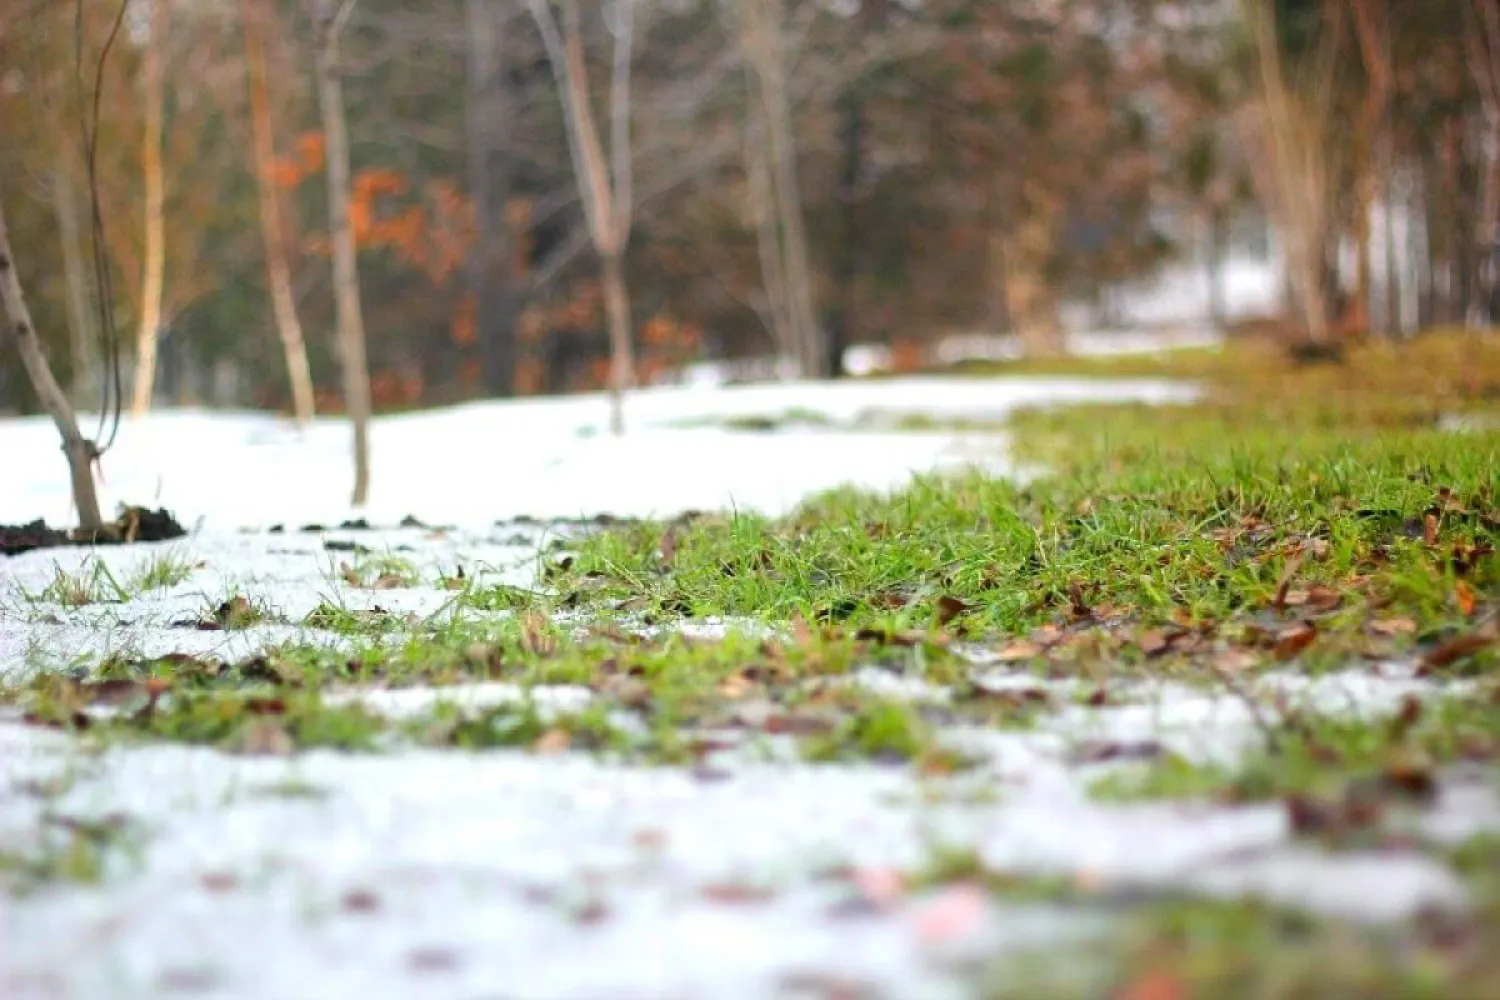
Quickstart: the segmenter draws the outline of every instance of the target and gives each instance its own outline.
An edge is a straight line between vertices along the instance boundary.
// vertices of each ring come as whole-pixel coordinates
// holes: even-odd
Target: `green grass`
[[[1296,366],[1265,347],[1067,362],[1070,371],[1192,377],[1206,386],[1206,401],[1187,407],[1104,406],[1022,414],[1013,424],[1019,457],[1051,471],[1026,485],[976,476],[924,479],[890,496],[840,491],[814,499],[786,519],[716,515],[602,525],[549,559],[537,591],[453,578],[450,604],[424,618],[350,609],[331,597],[301,624],[345,637],[353,652],[291,646],[241,664],[110,661],[95,677],[161,681],[190,694],[171,715],[111,724],[157,738],[230,739],[236,701],[195,700],[202,691],[224,696],[294,695],[293,744],[373,746],[360,725],[304,726],[296,720],[328,710],[311,694],[344,684],[449,684],[475,680],[584,685],[635,714],[652,738],[633,744],[658,759],[683,759],[685,731],[732,724],[744,702],[767,702],[815,758],[937,759],[935,735],[954,720],[1007,727],[1028,725],[1042,705],[991,697],[965,684],[967,665],[955,648],[997,651],[1017,668],[1087,678],[1101,696],[1121,678],[1165,676],[1210,685],[1286,666],[1315,672],[1370,658],[1432,658],[1435,672],[1485,674],[1496,666],[1495,646],[1480,640],[1500,609],[1500,433],[1451,433],[1435,426],[1442,415],[1486,412],[1500,396],[1500,347],[1463,337],[1435,337],[1406,349],[1360,348],[1341,366]],[[957,692],[947,716],[837,695],[825,682],[871,661]],[[166,585],[191,568],[166,556],[123,587],[96,560],[55,579],[44,596],[60,604],[125,598],[135,586]],[[780,630],[772,642],[740,634],[705,644],[665,635],[643,642],[631,628],[713,615],[743,617]],[[350,585],[380,589],[416,585],[414,564],[396,554],[359,553],[337,571]],[[1228,777],[1173,771],[1167,761],[1146,784],[1192,791]],[[259,621],[261,608],[230,600],[206,614],[227,629]],[[8,702],[41,697],[11,690]]]

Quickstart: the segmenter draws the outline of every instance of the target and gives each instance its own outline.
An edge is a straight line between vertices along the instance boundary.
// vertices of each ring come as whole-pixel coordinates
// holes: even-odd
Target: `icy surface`
[[[1074,877],[1103,891],[1147,887],[1265,898],[1359,920],[1396,920],[1427,906],[1462,907],[1464,891],[1447,870],[1417,851],[1326,855],[1293,841],[1281,806],[1107,805],[1089,798],[1090,783],[1130,762],[1088,762],[1087,745],[1157,745],[1196,760],[1231,761],[1258,744],[1256,723],[1241,699],[1169,683],[1111,688],[1120,703],[1094,708],[1072,703],[1073,688],[978,661],[975,679],[994,688],[1048,688],[1059,706],[1026,732],[953,730],[947,738],[985,762],[959,778],[926,781],[903,767],[797,765],[728,752],[706,769],[628,767],[578,756],[417,751],[365,756],[313,751],[288,759],[241,757],[179,745],[104,750],[0,716],[0,855],[34,855],[83,822],[117,824],[128,848],[111,852],[104,882],[0,898],[0,996],[432,997],[637,998],[795,996],[862,982],[898,998],[971,996],[973,965],[1004,966],[1007,955],[1094,939],[1111,928],[1102,911],[1001,903],[960,889],[908,896],[892,888],[895,871],[921,868],[938,848],[972,850],[994,867]],[[314,608],[382,609],[410,623],[455,612],[445,576],[532,586],[537,556],[563,528],[494,523],[510,515],[666,514],[734,505],[778,512],[825,486],[894,487],[913,474],[977,462],[1005,470],[1003,440],[993,435],[883,433],[817,428],[762,434],[680,423],[813,412],[845,424],[881,413],[992,419],[1020,405],[1105,398],[1171,401],[1192,395],[1179,385],[925,379],[859,385],[657,390],[632,398],[625,441],[603,435],[604,402],[595,397],[467,407],[376,422],[373,523],[389,526],[408,513],[449,529],[305,532],[298,525],[344,520],[346,430],[328,421],[301,438],[270,417],[171,413],[128,427],[106,462],[106,498],[162,503],[196,526],[190,538],[161,546],[37,552],[0,562],[0,674],[86,668],[106,656],[184,653],[233,660],[281,643],[348,641],[301,623]],[[0,423],[9,478],[0,484],[0,520],[69,519],[53,432],[32,420]],[[1405,696],[1438,693],[1396,665],[1311,679],[1292,673],[1270,678],[1293,702],[1321,710],[1391,713]],[[1457,774],[1415,824],[1445,843],[1500,825],[1494,790]],[[469,711],[516,700],[519,688],[493,683],[434,690],[345,690],[333,696],[400,719],[444,702]],[[58,572],[130,581],[163,558],[191,568],[182,582],[117,602],[68,607],[46,597]],[[943,702],[947,690],[870,667],[854,679],[888,696]],[[271,618],[243,632],[200,631],[191,625],[240,596]],[[369,589],[363,576],[395,560],[416,578],[396,589]],[[537,692],[547,710],[575,711],[594,696],[580,687]],[[677,626],[705,637],[764,626],[712,620]],[[239,530],[278,522],[285,533]]]

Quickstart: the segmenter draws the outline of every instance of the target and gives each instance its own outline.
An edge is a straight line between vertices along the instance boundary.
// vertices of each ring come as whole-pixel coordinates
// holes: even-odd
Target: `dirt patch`
[[[11,556],[38,549],[82,545],[102,545],[165,541],[186,536],[186,531],[172,514],[164,509],[152,510],[139,507],[126,507],[118,519],[97,530],[51,528],[42,519],[23,525],[0,525],[0,555]]]

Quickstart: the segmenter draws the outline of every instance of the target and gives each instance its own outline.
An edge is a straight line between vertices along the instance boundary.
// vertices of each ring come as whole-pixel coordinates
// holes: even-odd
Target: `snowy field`
[[[1047,904],[1001,904],[973,890],[904,891],[898,873],[920,869],[937,849],[970,849],[995,869],[1068,876],[1105,889],[1180,888],[1219,898],[1251,894],[1365,922],[1399,919],[1428,906],[1463,906],[1463,886],[1418,851],[1327,855],[1293,840],[1282,806],[1110,805],[1091,800],[1087,785],[1126,762],[1093,760],[1081,747],[1157,743],[1194,760],[1234,760],[1258,735],[1244,700],[1164,683],[1121,691],[1110,706],[1066,705],[1024,732],[955,729],[948,737],[985,764],[945,780],[875,765],[811,765],[730,752],[708,769],[625,767],[574,754],[408,751],[379,755],[240,756],[180,745],[104,749],[0,716],[0,857],[32,852],[62,829],[101,823],[126,833],[101,883],[0,898],[0,997],[453,998],[968,997],[982,976],[1004,977],[1011,957],[1092,940],[1111,931],[1110,916]],[[105,462],[104,500],[167,506],[191,529],[189,538],[162,546],[34,552],[0,562],[0,668],[10,679],[89,666],[112,654],[242,657],[268,644],[345,641],[304,625],[267,624],[229,633],[173,627],[238,594],[294,623],[325,602],[425,618],[444,614],[452,596],[438,581],[457,567],[520,586],[532,585],[539,551],[559,529],[514,519],[675,514],[691,508],[785,511],[813,492],[847,483],[888,489],[917,474],[972,465],[1009,472],[1001,434],[867,430],[901,414],[998,420],[1018,406],[1102,400],[1181,401],[1191,388],[1140,382],[912,379],[864,385],[649,390],[631,398],[624,441],[607,435],[599,397],[488,404],[379,420],[374,429],[373,531],[300,533],[297,526],[348,519],[346,429],[332,420],[299,435],[268,416],[170,412],[127,427]],[[0,522],[70,520],[61,457],[49,427],[26,419],[0,423]],[[1380,714],[1433,689],[1393,664],[1320,678],[1271,677],[1293,704]],[[45,597],[50,580],[94,564],[125,581],[166,554],[193,569],[182,581],[118,603],[69,607]],[[1500,824],[1492,791],[1448,774],[1437,805],[1410,820],[1422,835],[1449,843]],[[426,691],[347,690],[342,696],[388,714],[426,711],[437,700],[473,706],[520,697],[514,686],[491,683]],[[330,540],[403,555],[419,572],[414,586],[371,592],[343,579]],[[870,668],[854,680],[888,694],[942,702],[946,690]],[[1046,682],[975,656],[976,683],[1066,691],[1067,681]],[[794,413],[827,418],[779,431],[737,431],[714,422]],[[584,688],[539,691],[541,703],[574,708],[594,696]],[[684,623],[708,634],[747,625]],[[408,514],[443,529],[394,526]]]

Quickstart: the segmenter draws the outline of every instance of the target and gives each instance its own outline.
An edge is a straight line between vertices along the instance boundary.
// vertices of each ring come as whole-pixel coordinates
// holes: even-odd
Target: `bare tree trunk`
[[[275,162],[274,139],[265,51],[266,21],[265,0],[242,0],[242,13],[252,125],[254,162],[262,233],[265,246],[267,275],[275,320],[285,359],[292,396],[294,416],[299,426],[306,426],[314,416],[313,386],[303,332],[296,309],[281,217],[273,175]]]
[[[164,209],[164,184],[162,158],[162,142],[164,107],[164,88],[162,59],[167,23],[167,0],[152,0],[147,44],[144,52],[145,120],[142,158],[145,192],[144,214],[145,218],[143,281],[131,410],[132,417],[139,419],[150,409],[155,375],[157,347],[162,318],[165,254]]]
[[[745,154],[749,207],[755,224],[763,287],[767,301],[765,311],[779,361],[790,360],[801,366],[798,343],[787,295],[780,239],[772,203],[773,199],[770,171],[764,156],[764,118],[752,110],[750,117],[751,124],[746,131]]]
[[[624,279],[622,253],[613,253],[603,257],[603,280],[611,349],[611,386],[630,387],[634,381],[634,367],[629,300],[626,283]],[[616,435],[624,431],[623,392],[612,393],[611,428]]]
[[[1497,272],[1497,250],[1500,246],[1500,6],[1492,0],[1465,0],[1463,8],[1466,49],[1471,74],[1479,90],[1483,107],[1483,132],[1480,145],[1481,203],[1474,225],[1477,271],[1473,276],[1472,293],[1465,318],[1472,328],[1489,327],[1492,322],[1493,299],[1500,276]]]
[[[1388,338],[1400,338],[1404,325],[1399,252],[1395,234],[1395,219],[1397,210],[1395,181],[1391,150],[1391,140],[1389,135],[1382,137],[1381,148],[1385,229],[1385,270],[1386,274],[1384,332]],[[1404,213],[1403,217],[1409,217],[1409,213]]]
[[[97,387],[98,363],[95,347],[97,336],[90,307],[90,292],[73,164],[66,150],[59,150],[53,179],[52,200],[61,245],[66,293],[65,305],[69,331],[72,400],[80,406],[89,407]]]
[[[607,159],[593,112],[583,51],[581,22],[576,0],[564,0],[564,28],[560,32],[548,0],[526,0],[542,35],[559,92],[563,99],[569,147],[591,237],[602,264],[606,298],[610,314],[611,364],[611,426],[616,434],[624,433],[623,404],[625,391],[634,385],[634,366],[628,305],[622,262],[631,232],[633,201],[633,176],[631,160],[630,91],[634,0],[615,0],[604,13],[611,18],[614,49],[610,91],[610,154]]]
[[[1294,70],[1283,59],[1273,0],[1242,0],[1257,54],[1261,102],[1268,134],[1270,165],[1267,178],[1271,203],[1285,247],[1288,272],[1308,339],[1315,343],[1325,342],[1331,335],[1330,304],[1326,254],[1331,226],[1333,144],[1329,103],[1336,60],[1338,26],[1324,25],[1314,51]],[[1342,5],[1326,8],[1341,16]]]
[[[1372,240],[1372,214],[1381,184],[1381,175],[1386,166],[1383,154],[1383,135],[1390,83],[1389,33],[1383,4],[1368,0],[1353,0],[1354,24],[1368,81],[1356,144],[1357,150],[1355,233],[1357,258],[1356,299],[1359,317],[1366,331],[1371,331],[1372,282],[1374,251]]]
[[[1228,311],[1224,283],[1225,231],[1226,227],[1225,212],[1221,207],[1210,208],[1205,217],[1206,266],[1208,318],[1215,332],[1225,330],[1228,323]]]
[[[828,355],[817,321],[796,164],[796,151],[786,87],[782,38],[783,12],[781,0],[741,0],[742,42],[759,84],[773,184],[773,198],[779,230],[788,311],[803,373],[816,378],[827,374]]]
[[[367,502],[370,482],[369,427],[372,403],[361,307],[356,247],[350,217],[350,162],[341,77],[339,41],[343,26],[356,0],[345,0],[335,14],[332,2],[321,0],[317,20],[319,30],[316,47],[319,106],[324,129],[327,155],[327,175],[339,357],[341,362],[344,402],[353,427],[354,484],[351,503],[358,508]]]
[[[88,531],[97,531],[104,528],[93,478],[92,465],[98,454],[94,443],[84,438],[79,430],[74,412],[51,370],[29,314],[16,269],[3,213],[0,208],[0,295],[8,322],[5,327],[9,339],[13,339],[33,387],[44,408],[51,416],[63,440],[63,447],[69,467],[74,505],[78,513],[81,528]]]
[[[495,0],[464,0],[468,33],[467,88],[465,99],[469,188],[476,234],[468,270],[476,333],[486,387],[492,392],[508,395],[514,391],[515,363],[515,297],[513,259],[515,251],[507,216],[510,187],[510,153],[497,151],[504,141],[501,134],[506,104],[504,97],[505,82],[500,70],[501,51]]]

